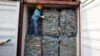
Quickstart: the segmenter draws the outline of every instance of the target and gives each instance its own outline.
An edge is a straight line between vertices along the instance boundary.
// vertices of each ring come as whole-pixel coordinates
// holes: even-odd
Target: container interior
[[[36,36],[31,35],[28,34],[28,30],[30,29],[32,23],[31,18],[32,15],[35,9],[35,6],[33,5],[25,5],[24,8],[23,23],[23,36],[24,50],[24,56],[32,55],[35,56],[33,55],[40,56],[51,56],[49,55],[58,56],[67,56],[65,55],[70,56],[76,56],[76,38],[77,32],[76,35],[72,36],[62,35],[64,36],[60,35],[53,35],[53,36],[54,37],[50,39],[54,39],[54,40],[50,40],[49,38],[50,42],[49,42],[45,39],[46,37],[47,36],[44,37],[44,35],[42,33],[43,30],[42,29],[43,19],[39,18],[38,23],[39,27],[39,31],[38,35],[36,35],[39,36],[39,37],[37,37],[38,38],[40,37],[41,38],[39,39],[38,40],[39,44],[36,44],[41,46],[40,49],[38,47],[37,49],[36,45],[34,46],[32,46],[36,48],[35,49],[35,51],[31,51],[34,50],[34,48],[33,49],[32,49],[33,48],[28,46],[31,46],[35,44],[33,44],[32,43],[35,43],[34,42],[34,40],[31,44],[30,42],[30,40],[34,39],[35,37],[36,41],[38,39],[36,39]],[[63,10],[64,9],[71,10],[69,9],[77,10],[77,8],[76,7],[72,7],[64,5],[58,5],[60,6],[56,5],[43,5],[43,10],[47,9],[47,10],[51,9],[55,9],[59,12]],[[48,45],[51,49],[53,46],[49,46],[50,45],[48,44],[52,45],[56,45],[51,43],[55,42],[55,39],[55,37],[59,39],[61,39],[56,41],[57,42],[56,46],[58,46],[56,48],[50,51],[49,49],[49,52],[47,48],[46,50],[46,45],[47,47]],[[53,37],[51,35],[49,36],[48,34],[47,37],[48,35],[47,39],[50,37]],[[40,14],[43,15],[43,14],[44,13]],[[38,49],[40,50],[38,52]],[[40,52],[41,53],[36,53],[39,52]],[[77,22],[77,17],[76,20]],[[54,52],[57,51],[59,52]],[[29,48],[30,48],[31,48],[30,50]],[[27,53],[29,54],[26,54]],[[40,55],[37,55],[38,54]]]
[[[35,7],[34,5],[26,5],[24,8],[24,18],[25,22],[24,20],[25,26],[24,28],[27,29],[25,31],[26,36],[27,34],[27,33],[30,28],[32,24],[31,18],[33,13],[34,13]],[[43,10],[47,9],[47,10],[51,9],[55,9],[59,12],[64,9],[69,10],[71,9],[76,10],[78,8],[74,7],[70,7],[65,5],[58,5],[60,6],[56,5],[42,5],[43,7],[41,15],[43,15]],[[42,29],[42,21],[45,19],[39,18],[38,23],[39,27],[37,28],[39,28],[39,32],[38,35],[41,35],[43,30]],[[59,21],[59,18],[58,19]],[[76,18],[76,20],[77,20],[77,19]],[[58,24],[59,24],[59,23],[58,22]]]

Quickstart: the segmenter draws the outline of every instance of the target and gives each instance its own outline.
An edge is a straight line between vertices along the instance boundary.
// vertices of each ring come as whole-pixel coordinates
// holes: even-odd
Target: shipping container
[[[81,44],[80,35],[80,1],[78,0],[2,0],[5,1],[21,1],[20,4],[19,23],[18,21],[19,25],[18,26],[18,35],[17,56],[81,56],[81,49],[80,42]],[[36,25],[36,24],[32,23],[32,17],[34,12],[36,8],[37,3],[38,4],[42,5],[41,15],[42,15],[46,18],[41,18],[39,17],[38,21],[37,19],[37,32],[38,33],[34,34],[32,32],[36,31],[32,29],[36,28],[33,26]],[[17,5],[13,5],[14,8]]]
[[[3,45],[0,45],[0,56],[99,56],[100,54],[99,47],[100,45],[98,45],[100,41],[99,40],[100,38],[98,37],[100,33],[99,30],[100,26],[99,25],[99,21],[100,15],[99,17],[100,5],[100,1],[98,0],[81,0],[81,7],[80,5],[80,1],[78,0],[0,0],[0,41],[4,41]],[[36,8],[35,5],[37,4],[41,4],[43,7],[42,14],[40,15],[45,15],[45,17],[47,18],[43,19],[40,18],[38,22],[38,29],[39,33],[35,36],[33,34],[31,35],[29,34],[31,27],[31,17],[33,13]],[[10,41],[8,42],[4,42],[8,39],[10,39]],[[80,18],[80,14],[81,16],[81,21]],[[81,8],[81,12],[80,10]]]
[[[27,37],[27,36],[31,36],[31,30],[30,30],[32,26],[32,21],[31,19],[35,9],[36,9],[36,4],[41,4],[43,7],[41,15],[45,16],[45,18],[44,19],[40,18],[39,18],[37,22],[38,28],[38,34],[33,37],[33,38],[37,36],[41,36],[41,40],[40,40],[36,42],[41,42],[41,51],[40,51],[41,55],[37,55],[35,54],[38,54],[30,51],[28,52],[36,55],[37,56],[79,56],[81,55],[80,48],[80,20],[79,16],[80,18],[79,12],[80,14],[80,2],[77,0],[70,0],[72,1],[65,0],[59,1],[61,0],[35,0],[37,1],[33,0],[24,0],[24,4],[22,5],[23,9],[22,7],[23,13],[21,19],[20,18],[21,22],[19,22],[23,25],[22,32],[22,45],[23,49],[22,50],[24,54],[26,52],[24,47],[27,45],[23,45],[27,43],[26,42],[25,40],[28,38],[32,38],[31,37]],[[32,43],[34,44],[35,42],[33,41]],[[33,49],[35,52],[34,46]],[[38,52],[39,50],[35,51]],[[31,43],[30,46],[32,45]],[[34,35],[33,33],[32,35]],[[30,50],[32,50],[31,48]],[[23,55],[25,56],[25,54]],[[28,50],[28,47],[27,48]]]

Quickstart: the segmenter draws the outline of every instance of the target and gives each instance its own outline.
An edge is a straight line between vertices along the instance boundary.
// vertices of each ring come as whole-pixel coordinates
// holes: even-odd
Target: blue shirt
[[[35,9],[33,15],[32,16],[32,20],[33,20],[37,21],[39,17],[41,14],[41,10],[37,9]]]

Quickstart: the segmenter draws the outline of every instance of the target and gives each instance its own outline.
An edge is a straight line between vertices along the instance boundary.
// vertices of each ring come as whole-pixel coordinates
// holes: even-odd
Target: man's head
[[[41,10],[42,9],[42,5],[38,4],[36,6],[37,9]]]

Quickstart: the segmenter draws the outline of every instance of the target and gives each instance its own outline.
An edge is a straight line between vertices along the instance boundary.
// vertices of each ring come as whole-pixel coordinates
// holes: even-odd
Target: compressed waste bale
[[[67,40],[70,40],[68,42],[69,50],[70,54],[69,52],[69,56],[76,56],[76,38],[75,37],[71,37]]]
[[[77,17],[76,10],[72,9],[64,9],[60,11],[60,34],[65,35],[70,35],[68,36],[72,35],[76,35],[77,31]]]
[[[70,38],[65,35],[59,37],[60,39],[60,56],[76,56],[76,38],[74,37],[70,37]]]
[[[59,16],[59,12],[55,9],[44,9],[43,14],[44,17],[45,15],[45,19],[43,21],[42,26],[42,30],[44,35],[58,35],[59,32],[58,31],[59,25],[58,27],[59,19],[58,21]]]
[[[42,35],[42,19],[40,17],[37,23],[38,25],[38,35]]]
[[[25,48],[24,52],[25,52],[24,56],[41,56],[41,37],[37,36],[26,36],[25,41]]]
[[[51,37],[47,36],[43,36],[45,37],[42,37],[42,46],[43,52],[43,56],[58,56],[58,47],[59,47],[58,43],[58,39],[56,38]]]
[[[60,41],[60,56],[68,56],[69,51],[68,50],[68,40],[67,35],[63,35],[59,37]]]

